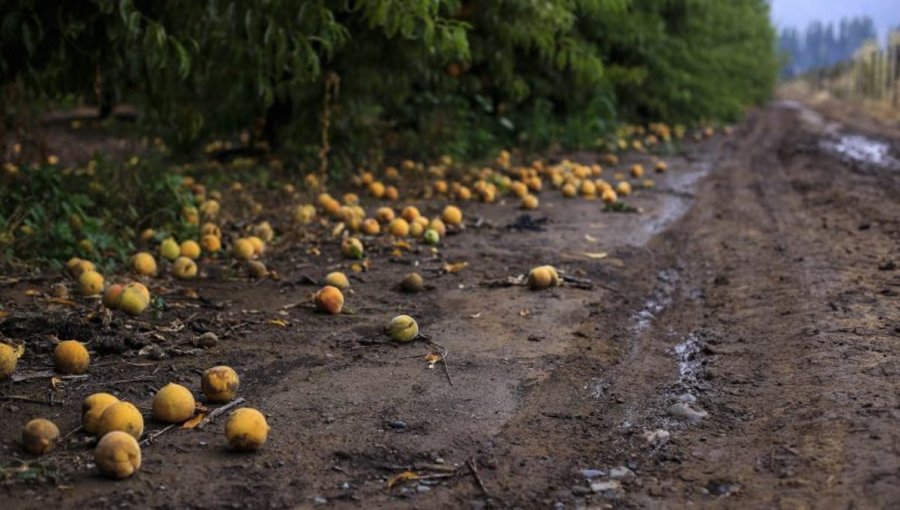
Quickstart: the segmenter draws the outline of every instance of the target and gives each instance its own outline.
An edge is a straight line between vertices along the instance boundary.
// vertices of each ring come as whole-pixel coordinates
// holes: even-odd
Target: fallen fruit
[[[639,178],[643,177],[644,173],[644,169],[642,165],[638,164],[634,164],[631,168],[630,170],[631,174],[634,178]]]
[[[26,451],[34,455],[41,455],[50,451],[54,448],[59,437],[59,429],[54,423],[48,420],[39,418],[30,421],[22,428],[22,439],[23,445]]]
[[[618,195],[624,196],[628,196],[631,192],[631,186],[629,182],[625,181],[620,181],[616,186],[615,190]]]
[[[143,417],[138,409],[132,403],[121,401],[110,405],[101,413],[97,429],[97,436],[102,437],[111,432],[116,431],[120,431],[128,433],[135,439],[139,439],[143,432],[144,424]]]
[[[270,274],[265,264],[259,261],[247,261],[247,268],[249,276],[257,279],[264,278]]]
[[[153,418],[159,421],[169,423],[180,423],[185,421],[192,417],[196,407],[194,398],[190,391],[185,387],[181,385],[173,383],[169,383],[158,391],[154,398],[152,404],[152,412]]]
[[[185,256],[181,256],[176,259],[173,265],[173,273],[176,278],[184,280],[196,277],[198,269],[196,263],[191,259]]]
[[[100,424],[100,418],[104,411],[110,406],[119,402],[119,398],[107,393],[95,393],[85,398],[82,404],[82,425],[85,431],[90,434],[97,434]]]
[[[611,188],[604,188],[601,198],[604,203],[611,204],[615,203],[618,199],[617,193]]]
[[[364,250],[363,244],[358,238],[348,237],[343,240],[341,244],[341,252],[345,257],[353,259],[359,259],[363,258]]]
[[[330,285],[326,285],[315,294],[315,305],[318,310],[331,314],[338,314],[341,312],[344,302],[344,296],[338,288]]]
[[[259,237],[262,241],[267,242],[271,242],[274,237],[274,231],[271,225],[268,221],[263,221],[253,227],[253,232],[254,236]]]
[[[413,222],[416,218],[420,217],[420,213],[417,207],[412,206],[408,206],[403,209],[400,216],[408,222]]]
[[[529,194],[522,198],[521,205],[522,209],[530,210],[535,209],[539,206],[539,201],[537,197],[533,195]]]
[[[375,218],[382,223],[389,223],[395,218],[395,214],[392,208],[386,207],[381,207],[376,210]]]
[[[401,282],[400,287],[405,292],[412,293],[421,292],[424,288],[424,282],[422,277],[417,273],[410,273],[405,276]]]
[[[103,276],[95,271],[87,271],[80,274],[78,279],[79,287],[81,293],[86,296],[92,296],[100,294],[102,292],[104,284]]]
[[[405,219],[401,218],[394,218],[389,225],[388,229],[391,235],[395,237],[406,237],[409,233],[410,228],[409,224]]]
[[[446,227],[443,221],[439,218],[433,218],[429,223],[428,228],[435,230],[442,237],[446,235]]]
[[[127,433],[120,431],[112,431],[101,438],[94,452],[94,461],[100,471],[109,478],[122,479],[129,477],[141,467],[141,451],[140,446],[136,439]]]
[[[315,207],[311,204],[302,204],[304,205],[299,205],[294,209],[293,216],[295,222],[305,225],[312,223],[315,219],[316,213]]]
[[[372,218],[367,218],[362,222],[361,229],[364,234],[369,235],[376,235],[380,233],[380,224],[376,219]]]
[[[220,237],[212,234],[206,234],[201,237],[200,245],[204,251],[211,253],[215,253],[221,250],[221,242]]]
[[[667,170],[668,166],[666,162],[664,161],[658,161],[655,166],[655,170],[659,173],[663,173]]]
[[[423,241],[427,244],[432,245],[437,244],[440,240],[440,236],[436,230],[430,228],[424,232],[423,237]]]
[[[258,449],[265,443],[270,429],[263,414],[256,409],[245,407],[238,409],[231,413],[225,425],[225,433],[228,444],[232,449],[240,451],[253,451]]]
[[[180,247],[176,241],[172,238],[167,238],[161,242],[159,250],[160,256],[170,261],[174,261],[181,253]]]
[[[133,316],[141,314],[149,305],[149,292],[143,285],[134,283],[124,287],[115,302],[115,307]]]
[[[573,183],[567,183],[563,185],[561,190],[564,197],[569,198],[575,197],[577,193],[577,189]]]
[[[533,269],[529,272],[527,282],[530,289],[535,290],[543,290],[555,286],[559,284],[559,279],[558,274],[553,266],[540,266]]]
[[[7,379],[15,370],[18,358],[16,351],[12,346],[2,343],[0,343],[0,381]]]
[[[448,225],[457,226],[461,224],[463,220],[463,216],[461,211],[458,207],[451,205],[447,205],[443,211],[441,217],[442,221]]]
[[[208,401],[216,403],[222,403],[230,401],[235,398],[240,383],[239,378],[235,370],[227,366],[218,366],[205,370],[201,378],[201,390]]]
[[[67,340],[59,343],[56,347],[54,352],[55,370],[61,374],[74,375],[82,374],[87,372],[90,362],[90,356],[87,350],[82,343],[75,340]]]
[[[67,261],[66,266],[67,270],[72,277],[77,278],[83,273],[89,271],[95,271],[95,266],[92,262],[75,257],[73,257]]]
[[[103,295],[102,301],[104,306],[111,309],[116,309],[118,306],[118,301],[125,287],[124,285],[118,284],[115,284],[108,286]]]
[[[419,330],[418,325],[414,319],[407,315],[400,315],[392,319],[386,329],[388,334],[394,341],[403,342],[409,342],[418,337]]]
[[[154,258],[150,253],[144,252],[140,252],[131,257],[131,265],[133,270],[140,275],[147,276],[155,274],[157,270],[157,264]]]
[[[239,260],[250,260],[254,254],[254,245],[248,238],[240,238],[233,244],[232,253],[235,258]]]
[[[253,252],[255,256],[260,256],[264,253],[265,249],[265,242],[259,237],[254,235],[247,238],[248,241],[252,244],[253,248]]]
[[[182,257],[186,257],[190,259],[195,260],[199,257],[201,253],[201,249],[199,244],[195,241],[191,240],[186,240],[181,243],[180,248],[180,253]]]
[[[337,288],[341,290],[344,290],[350,287],[350,283],[347,277],[344,273],[340,272],[332,272],[325,276],[325,281],[326,285],[329,285]]]

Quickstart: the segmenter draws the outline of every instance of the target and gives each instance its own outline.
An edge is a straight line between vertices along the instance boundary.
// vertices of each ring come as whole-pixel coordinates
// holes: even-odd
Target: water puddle
[[[855,134],[840,135],[836,138],[823,139],[819,144],[823,149],[836,155],[845,160],[859,164],[895,170],[900,170],[900,161],[894,156],[890,143]]]

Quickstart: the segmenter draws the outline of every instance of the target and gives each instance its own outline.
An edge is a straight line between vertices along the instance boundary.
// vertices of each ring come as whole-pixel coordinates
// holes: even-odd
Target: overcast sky
[[[844,17],[867,15],[873,18],[877,26],[879,38],[883,40],[889,28],[900,26],[900,0],[771,0],[773,19],[778,27],[793,26],[803,29],[812,21],[818,19],[824,22],[837,21]]]

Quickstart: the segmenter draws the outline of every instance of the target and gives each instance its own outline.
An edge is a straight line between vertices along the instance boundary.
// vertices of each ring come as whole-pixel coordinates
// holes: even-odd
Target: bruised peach
[[[58,343],[54,351],[54,361],[56,371],[62,374],[73,375],[83,374],[87,372],[90,362],[90,356],[87,350],[82,343],[75,340],[67,340]]]
[[[94,453],[94,461],[100,471],[105,475],[114,479],[123,479],[129,477],[141,467],[141,452],[140,445],[134,437],[123,431],[112,431],[102,437],[98,443]]]
[[[442,213],[441,219],[445,224],[450,225],[457,226],[461,224],[463,220],[463,216],[461,211],[457,206],[449,205],[445,207]]]
[[[34,455],[41,455],[53,450],[59,437],[59,428],[52,422],[45,419],[33,419],[26,424],[22,430],[22,440],[25,450]]]
[[[315,307],[319,310],[329,314],[340,314],[344,303],[344,296],[338,288],[330,285],[326,285],[315,294]]]
[[[404,237],[408,235],[410,228],[409,224],[405,219],[401,218],[395,218],[389,225],[388,230],[392,236],[397,237]]]
[[[325,276],[325,281],[326,285],[329,285],[337,288],[341,290],[344,290],[350,287],[350,283],[347,277],[344,273],[335,271],[337,272],[332,272]]]
[[[150,253],[144,252],[140,252],[131,257],[131,264],[132,268],[138,275],[147,276],[155,274],[157,270],[157,264],[154,258]]]
[[[238,375],[231,367],[225,366],[217,366],[206,370],[203,374],[201,380],[201,390],[209,402],[219,403],[227,402],[235,398],[240,383]]]
[[[259,449],[266,441],[270,428],[267,423],[263,414],[255,409],[246,407],[235,410],[229,417],[225,425],[225,434],[228,444],[232,449],[240,451],[253,451]]]
[[[364,252],[364,248],[362,243],[358,238],[348,237],[343,240],[341,246],[341,252],[345,257],[353,259],[359,259],[363,258]]]

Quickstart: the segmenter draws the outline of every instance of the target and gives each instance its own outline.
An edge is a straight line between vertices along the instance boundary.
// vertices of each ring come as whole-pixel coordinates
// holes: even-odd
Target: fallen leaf
[[[62,298],[51,297],[46,300],[50,303],[59,304],[70,306],[77,306],[77,303],[71,300]]]
[[[607,257],[609,255],[605,252],[585,252],[581,254],[587,258],[594,259],[603,259]]]
[[[595,243],[599,241],[599,239],[592,236],[588,234],[585,234],[585,239],[590,242]]]
[[[442,268],[444,272],[449,273],[456,273],[467,267],[469,263],[465,261],[461,262],[453,263],[446,263]]]
[[[345,225],[343,222],[339,222],[333,229],[331,233],[332,238],[336,238],[339,237],[344,230],[345,229]]]
[[[36,296],[40,294],[40,291],[35,289],[30,289],[25,291],[25,295],[30,296]]]
[[[58,377],[52,377],[50,380],[51,387],[55,390],[57,390],[61,389],[62,381],[63,380]]]
[[[181,428],[186,429],[193,429],[198,426],[201,421],[207,416],[203,413],[198,413],[197,415],[183,423]]]
[[[183,292],[183,295],[188,298],[195,299],[199,299],[200,297],[199,293],[194,289],[192,288],[185,288]]]
[[[426,362],[430,365],[427,367],[432,370],[435,366],[435,364],[443,359],[443,356],[437,353],[432,352],[426,355],[425,358]]]
[[[480,318],[482,314],[482,312],[478,312],[478,313],[470,315],[470,318],[475,319]]]
[[[0,318],[4,318],[9,316],[11,312],[0,310]]]
[[[522,309],[519,313],[519,314],[521,317],[525,317],[530,316],[530,310],[526,309]]]
[[[387,488],[390,489],[394,486],[398,484],[404,483],[408,481],[416,480],[420,477],[417,474],[411,471],[405,471],[403,472],[391,477],[387,482]]]
[[[317,247],[314,246],[307,249],[307,254],[315,256],[317,256],[321,255],[321,250]]]
[[[268,324],[278,326],[283,328],[288,326],[288,325],[287,321],[280,319],[272,319],[268,321]]]

